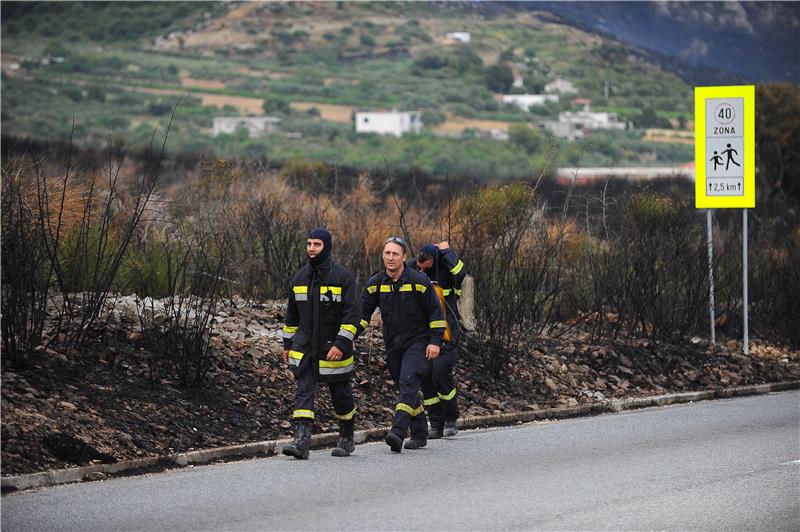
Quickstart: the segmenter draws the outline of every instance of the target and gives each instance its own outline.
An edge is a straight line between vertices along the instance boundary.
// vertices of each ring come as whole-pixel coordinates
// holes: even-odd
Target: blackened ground
[[[25,369],[12,368],[3,360],[2,387],[2,475],[29,473],[90,463],[109,462],[289,436],[294,380],[280,358],[281,308],[274,306],[227,309],[217,319],[213,340],[214,362],[201,388],[189,389],[178,387],[165,361],[156,361],[150,368],[146,340],[131,320],[121,319],[96,331],[97,339],[81,352],[51,347],[40,349]],[[754,342],[750,356],[741,355],[741,345],[733,341],[713,348],[698,340],[678,345],[652,343],[645,340],[601,345],[589,343],[588,338],[577,333],[568,338],[530,338],[512,353],[497,375],[488,371],[487,357],[477,339],[470,339],[458,365],[459,399],[462,416],[590,403],[612,397],[626,397],[800,379],[800,352]],[[359,340],[358,366],[354,386],[358,410],[357,429],[390,425],[396,400],[393,382],[388,377],[379,331]],[[325,387],[319,392],[315,432],[336,430],[336,423]]]

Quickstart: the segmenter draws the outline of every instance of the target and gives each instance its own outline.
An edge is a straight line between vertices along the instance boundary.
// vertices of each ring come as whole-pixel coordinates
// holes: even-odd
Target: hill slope
[[[105,4],[66,4],[55,14],[25,3],[3,9],[4,132],[35,138],[67,137],[74,115],[77,123],[76,138],[102,145],[111,129],[121,143],[145,144],[156,127],[162,127],[179,94],[186,94],[171,136],[174,149],[194,153],[214,153],[285,161],[295,155],[357,167],[383,166],[385,160],[402,167],[416,166],[432,173],[471,171],[509,176],[535,174],[553,157],[565,164],[583,156],[585,164],[604,165],[631,162],[684,162],[692,157],[688,147],[648,142],[642,131],[608,136],[580,148],[559,142],[554,156],[547,154],[547,142],[494,142],[488,152],[473,131],[555,117],[559,111],[574,109],[569,95],[532,113],[498,103],[492,92],[497,80],[491,73],[498,64],[509,69],[525,84],[517,92],[540,92],[546,82],[563,76],[577,87],[577,96],[592,99],[594,109],[612,111],[635,123],[645,110],[662,122],[684,123],[691,114],[691,89],[685,82],[621,43],[565,25],[547,13],[500,9],[488,14],[470,4],[279,3],[140,5],[133,3],[118,11]],[[420,109],[429,132],[459,136],[454,139],[369,139],[353,134],[352,111],[366,108]],[[280,117],[282,133],[260,140],[237,134],[211,138],[213,117],[240,113],[268,114]],[[446,38],[453,30],[471,33],[468,45]],[[469,154],[478,151],[493,162],[485,164]],[[106,28],[125,28],[118,35]],[[151,16],[152,26],[139,24]]]

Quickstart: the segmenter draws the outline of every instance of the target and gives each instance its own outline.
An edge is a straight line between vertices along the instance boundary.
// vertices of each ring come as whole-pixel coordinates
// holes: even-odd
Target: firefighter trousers
[[[387,362],[392,379],[396,382],[399,389],[399,397],[391,431],[401,438],[405,438],[410,427],[411,439],[423,439],[427,437],[427,423],[422,403],[421,390],[423,383],[426,387],[430,385],[432,363],[426,359],[427,342],[416,342],[403,351],[388,353]]]
[[[431,378],[428,382],[422,384],[423,402],[428,411],[432,426],[440,426],[447,421],[456,421],[459,416],[456,388],[456,384],[453,371],[458,358],[458,348],[452,345],[444,344],[439,356],[432,361]]]
[[[311,368],[300,374],[297,378],[297,386],[294,405],[293,419],[315,419],[315,398],[318,385],[318,376]],[[356,409],[350,379],[346,380],[327,383],[329,388],[336,418],[341,421],[349,421],[353,419]]]

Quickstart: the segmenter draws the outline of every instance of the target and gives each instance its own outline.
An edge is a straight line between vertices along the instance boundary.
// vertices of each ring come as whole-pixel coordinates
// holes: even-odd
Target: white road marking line
[[[796,464],[800,465],[800,460],[797,460],[793,461],[787,462],[780,464],[783,465],[789,465]]]

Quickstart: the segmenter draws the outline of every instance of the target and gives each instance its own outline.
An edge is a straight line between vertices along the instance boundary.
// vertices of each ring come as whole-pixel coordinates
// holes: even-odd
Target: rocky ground
[[[213,363],[202,387],[182,389],[164,361],[153,360],[147,348],[148,337],[140,332],[131,300],[119,300],[109,307],[109,320],[91,344],[82,351],[49,347],[40,349],[24,369],[12,368],[4,356],[2,376],[2,475],[10,475],[171,453],[289,436],[294,385],[292,375],[282,363],[280,335],[284,309],[279,302],[256,306],[230,304],[216,315],[212,341]],[[741,355],[741,344],[732,341],[714,348],[697,339],[678,345],[655,344],[646,340],[600,345],[590,343],[587,336],[575,332],[568,337],[531,340],[527,346],[512,354],[497,376],[490,373],[477,341],[471,338],[458,368],[459,402],[463,416],[588,403],[612,397],[624,397],[800,379],[800,352],[754,342],[750,356]],[[358,367],[354,387],[358,408],[357,429],[390,425],[395,403],[394,383],[388,378],[379,329],[358,341]],[[315,431],[334,431],[336,426],[326,389],[319,396]]]

